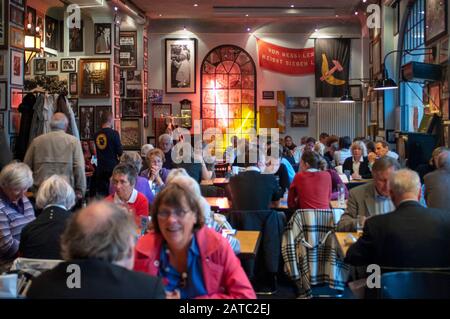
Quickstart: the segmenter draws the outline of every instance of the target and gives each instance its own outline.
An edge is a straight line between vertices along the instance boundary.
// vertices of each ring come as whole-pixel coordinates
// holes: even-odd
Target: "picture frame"
[[[60,60],[60,62],[61,72],[64,73],[76,72],[76,59],[74,58],[64,58]]]
[[[118,24],[114,24],[114,46],[116,47],[120,47],[120,25]],[[118,61],[117,65],[119,63]]]
[[[428,45],[447,33],[448,26],[447,25],[448,14],[447,9],[447,0],[425,0],[425,26],[426,24],[425,33],[425,41],[426,45]]]
[[[1,26],[3,30],[8,30],[9,26],[9,16],[8,18],[9,6],[8,1],[4,0],[0,2],[1,7],[0,14],[0,26]],[[7,32],[0,32],[0,49],[8,48],[8,37],[9,33]]]
[[[45,47],[55,50],[59,50],[60,38],[59,40],[60,35],[59,26],[59,21],[51,17],[46,15],[45,18],[45,33],[44,31],[45,39]]]
[[[10,27],[10,34],[9,36],[10,40],[10,44],[11,46],[16,48],[23,49],[24,47],[24,42],[25,34],[23,28],[18,28],[11,26]]]
[[[143,115],[143,108],[142,99],[140,98],[124,98],[122,102],[122,117],[125,118],[142,117]]]
[[[309,113],[307,112],[291,112],[291,127],[308,127],[309,125]]]
[[[0,53],[0,77],[7,77],[7,70],[9,70],[8,65],[8,50],[1,50]]]
[[[119,37],[120,51],[120,65],[122,68],[133,69],[137,69],[137,32],[134,31],[130,32],[121,32]]]
[[[287,109],[309,109],[310,107],[310,98],[308,97],[288,97],[287,100]]]
[[[39,27],[39,31],[37,33],[41,38],[42,40],[44,37],[44,24],[45,18],[43,13],[37,11],[36,14],[36,27]]]
[[[29,30],[30,33],[35,34],[36,26],[36,9],[32,8],[34,7],[27,6],[26,8],[25,19],[25,27],[26,29],[29,24],[31,27]]]
[[[80,23],[80,28],[73,27],[69,28],[69,36],[68,34],[69,42],[69,52],[83,52],[84,50],[84,24],[82,20]]]
[[[349,92],[351,96],[352,96],[355,101],[362,101],[363,97],[363,93],[362,86],[360,85],[349,85]]]
[[[94,132],[98,132],[101,128],[101,119],[104,112],[111,112],[111,106],[95,106],[95,116],[94,125],[95,129]]]
[[[122,145],[124,150],[139,150],[141,146],[142,134],[142,130],[141,121],[138,119],[125,119],[121,121],[121,139]]]
[[[58,60],[47,60],[47,64],[46,71],[49,72],[57,72],[58,70]]]
[[[24,19],[25,17],[24,10],[23,8],[19,8],[14,5],[10,4],[10,23],[12,23],[18,26],[23,28],[24,26]]]
[[[13,109],[18,109],[20,104],[21,104],[23,96],[22,91],[23,93],[23,89],[19,87],[10,87],[10,108]]]
[[[378,92],[378,95],[377,100],[378,98],[377,106],[378,114],[377,118],[378,122],[378,129],[384,129],[384,92],[380,91],[382,92]]]
[[[16,49],[11,48],[10,53],[11,68],[10,75],[10,81],[11,85],[15,85],[22,86],[24,82],[24,52]]]
[[[80,134],[80,139],[83,140],[90,140],[94,138],[94,133],[95,135],[94,128],[94,106],[79,106],[79,110],[80,128],[79,130]]]
[[[196,70],[197,48],[197,39],[193,38],[182,38],[178,39],[170,38],[165,38],[165,88],[167,94],[178,93],[196,93]]]
[[[7,87],[8,89],[7,82],[5,81],[0,81],[0,111],[2,111],[7,110],[8,96],[7,92],[8,94]]]
[[[80,59],[79,63],[79,72],[81,76],[80,83],[80,97],[85,98],[108,98],[110,95],[110,73],[109,69],[110,59]]]
[[[13,134],[14,135],[19,134],[20,128],[20,122],[21,114],[18,110],[14,109],[10,111],[9,112],[9,134]]]
[[[46,59],[44,58],[35,58],[33,59],[34,67],[34,74],[37,75],[45,75],[46,73]]]
[[[70,106],[72,109],[75,116],[75,118],[79,118],[79,111],[78,98],[68,98],[68,99]]]
[[[69,93],[71,95],[78,95],[78,73],[69,73],[68,81]]]
[[[262,91],[262,99],[265,100],[273,100],[275,99],[275,95],[274,91]]]
[[[111,44],[112,38],[112,31],[111,24],[109,23],[95,23],[94,26],[94,42],[95,54],[111,54],[112,52],[112,42]]]
[[[116,97],[114,100],[114,110],[115,118],[120,118],[121,116],[121,102],[119,97]]]

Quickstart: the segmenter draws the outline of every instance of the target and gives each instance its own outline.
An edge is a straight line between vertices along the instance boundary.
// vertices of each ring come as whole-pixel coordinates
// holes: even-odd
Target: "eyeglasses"
[[[176,210],[160,210],[157,214],[158,217],[162,219],[166,219],[173,213],[176,217],[180,219],[185,218],[183,217],[191,211],[189,210],[185,210],[180,209]]]

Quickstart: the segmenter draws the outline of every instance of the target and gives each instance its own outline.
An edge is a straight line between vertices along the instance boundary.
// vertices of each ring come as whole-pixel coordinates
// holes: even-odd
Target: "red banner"
[[[314,48],[296,49],[287,48],[275,45],[264,41],[260,39],[257,39],[259,59],[259,64],[261,68],[265,68],[275,72],[298,75],[313,74],[315,71],[315,67]]]

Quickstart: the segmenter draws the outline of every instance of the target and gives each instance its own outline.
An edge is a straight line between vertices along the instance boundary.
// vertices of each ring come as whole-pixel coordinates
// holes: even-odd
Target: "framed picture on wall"
[[[61,64],[61,72],[76,72],[76,59],[74,58],[66,58],[60,60]]]
[[[70,73],[69,76],[68,87],[69,85],[69,94],[72,95],[78,95],[78,73]]]
[[[121,140],[123,149],[128,150],[136,150],[140,149],[141,145],[142,133],[141,123],[139,119],[126,119],[121,121]]]
[[[309,125],[308,119],[309,117],[309,113],[307,112],[291,112],[291,127],[308,127]]]
[[[123,100],[122,109],[122,117],[124,118],[137,117],[142,117],[143,113],[143,110],[142,99],[138,98],[139,99],[133,99],[127,98]]]
[[[81,79],[80,84],[81,92],[80,96],[84,98],[105,98],[110,96],[110,84],[109,80],[110,78],[109,67],[110,59],[80,59],[79,71],[81,74]]]
[[[310,98],[308,97],[288,97],[287,100],[287,108],[290,109],[296,108],[305,109],[309,109],[310,107]]]
[[[34,67],[34,74],[37,75],[45,75],[46,71],[46,59],[36,58],[33,59]]]
[[[72,109],[76,118],[79,118],[79,113],[78,98],[68,98],[68,99],[70,106]]]
[[[55,50],[59,50],[60,39],[59,38],[60,34],[59,33],[59,21],[49,16],[45,16],[45,33],[44,31],[45,37],[45,47],[50,48]]]
[[[133,69],[137,68],[137,32],[120,32],[120,40],[119,38],[120,46],[120,67],[125,68]]]
[[[19,27],[24,27],[24,10],[13,5],[10,5],[10,22],[17,25]]]
[[[8,1],[2,0],[0,3],[1,8],[0,9],[0,25],[2,28],[2,30],[8,30],[8,24],[9,26],[8,19]],[[0,48],[7,48],[8,46],[8,32],[0,32]]]
[[[111,24],[107,23],[95,23],[94,26],[94,31],[95,37],[94,42],[95,54],[111,54],[112,43],[111,42],[112,39]]]
[[[95,106],[95,122],[94,126],[95,128],[94,132],[98,132],[100,130],[101,126],[101,121],[102,117],[105,112],[111,112],[111,107],[109,106]]]
[[[10,26],[10,42],[11,46],[16,48],[23,49],[24,47],[24,31],[22,28],[18,28]]]
[[[425,41],[427,45],[428,45],[447,33],[447,0],[426,0],[425,7],[425,26],[426,24],[425,33]]]
[[[6,110],[7,108],[8,95],[7,94],[7,82],[5,81],[1,81],[0,84],[0,110]]]
[[[10,83],[13,85],[17,85],[22,86],[24,82],[24,55],[23,51],[15,50],[16,49],[11,49],[10,54],[11,68]]]
[[[37,36],[38,34],[43,40],[44,32],[44,19],[45,21],[44,14],[42,13],[37,11],[36,14],[36,27],[39,27],[39,31],[36,32]]]
[[[69,28],[69,52],[80,52],[84,51],[83,44],[83,21],[81,21],[80,24],[80,28],[76,28],[76,26]]]
[[[31,31],[32,29],[33,33],[36,28],[36,10],[33,8],[27,5],[26,10],[25,24],[26,28],[29,24],[31,26],[30,29]]]
[[[57,72],[58,70],[58,61],[56,60],[47,60],[47,72]]]
[[[165,83],[166,93],[196,93],[196,72],[197,40],[194,38],[187,38],[185,39],[165,39]]]
[[[95,133],[94,130],[94,106],[81,106],[79,107],[80,129],[80,139],[84,140],[88,140],[93,139]]]

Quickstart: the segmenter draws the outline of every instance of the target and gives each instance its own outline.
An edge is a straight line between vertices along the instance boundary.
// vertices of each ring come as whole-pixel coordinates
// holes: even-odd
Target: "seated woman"
[[[364,152],[368,153],[367,152],[364,142],[360,141],[356,141],[352,143],[351,148],[352,157],[347,158],[344,162],[343,167],[344,173],[346,170],[350,171],[351,175],[353,179],[368,179],[373,177],[369,168],[369,162],[367,156],[363,156]]]
[[[138,240],[135,250],[135,263],[134,270],[162,277],[166,287],[167,298],[212,298],[217,299],[234,298],[243,299],[256,298],[255,293],[238,259],[225,238],[215,232],[204,225],[204,215],[199,197],[187,188],[174,183],[165,187],[158,195],[152,209],[152,221],[154,230],[143,236]]]
[[[137,176],[135,188],[138,192],[142,193],[147,199],[150,204],[153,203],[154,195],[146,178],[141,176]],[[120,158],[120,163],[125,163],[134,166],[137,172],[140,172],[142,165],[142,160],[140,155],[136,152],[124,152]],[[115,188],[112,182],[110,182],[109,190],[109,194],[115,194]]]
[[[161,189],[163,188],[170,170],[162,167],[165,160],[165,156],[162,150],[155,148],[157,149],[150,150],[147,154],[147,164],[149,168],[141,172],[139,176],[145,177],[148,181],[150,187],[154,195]]]
[[[36,199],[36,208],[44,209],[35,220],[23,228],[21,238],[19,249],[20,257],[42,259],[62,259],[60,252],[60,238],[65,229],[67,221],[71,215],[70,209],[75,205],[75,195],[74,191],[68,182],[62,177],[57,175],[53,175],[44,181],[39,188]]]
[[[133,212],[135,216],[136,225],[141,225],[141,217],[148,217],[149,213],[149,205],[145,196],[134,188],[137,177],[137,172],[134,166],[124,163],[115,166],[112,175],[112,183],[115,188],[115,193],[105,198],[106,201],[108,201],[125,206]]]
[[[31,203],[25,195],[26,191],[33,185],[33,181],[32,172],[26,164],[22,163],[12,163],[5,166],[0,173],[0,273],[8,268],[14,259],[17,257],[22,229],[29,223],[35,219],[35,215],[33,207]]]
[[[303,153],[300,164],[301,172],[296,175],[289,189],[288,198],[288,207],[292,209],[328,209],[330,204],[332,185],[331,177],[329,173],[325,171],[320,171],[320,166],[322,161],[321,156],[314,152],[308,151]]]
[[[352,143],[352,142],[349,136],[339,137],[339,150],[334,153],[334,158],[335,164],[336,166],[343,165],[344,161],[348,158],[351,157],[350,147]]]
[[[214,213],[212,212],[211,207],[206,199],[202,197],[200,188],[198,183],[192,178],[188,174],[184,169],[180,168],[181,169],[172,169],[167,179],[167,185],[174,183],[187,188],[198,196],[202,204],[205,221],[205,225],[221,234],[223,230],[229,230],[233,229],[226,219],[225,215]],[[236,237],[232,236],[226,236],[234,252],[237,254],[240,252],[240,242]]]
[[[330,168],[328,161],[323,157],[321,157],[321,159],[320,170],[325,171],[329,173],[331,177],[332,186],[331,195],[331,200],[338,200],[339,196],[339,185],[344,185],[345,199],[348,199],[349,194],[347,186],[345,184],[340,177],[338,173],[334,168]]]
[[[279,186],[283,195],[286,192],[290,185],[292,181],[289,176],[288,169],[285,164],[281,162],[282,156],[282,151],[280,147],[278,157],[276,155],[272,156],[272,148],[269,146],[267,153],[268,155],[266,159],[266,166],[265,174],[274,174],[278,181]],[[276,148],[273,149],[275,152]]]

